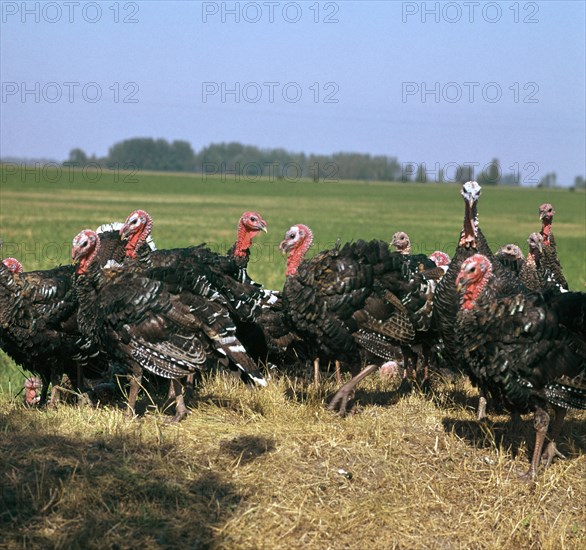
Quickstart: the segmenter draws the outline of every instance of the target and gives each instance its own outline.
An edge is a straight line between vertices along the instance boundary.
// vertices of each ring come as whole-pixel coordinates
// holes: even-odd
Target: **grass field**
[[[276,376],[264,391],[251,391],[223,376],[210,375],[198,387],[190,416],[179,427],[165,424],[166,415],[143,394],[143,417],[129,422],[117,408],[94,409],[65,405],[50,411],[27,410],[21,404],[22,373],[4,356],[0,356],[0,548],[409,548],[582,548],[586,546],[586,413],[570,412],[564,428],[561,449],[569,460],[557,462],[531,486],[517,482],[515,472],[526,470],[533,443],[532,421],[527,416],[519,433],[507,431],[507,416],[493,415],[486,425],[475,422],[476,393],[466,380],[434,380],[435,397],[429,400],[417,394],[400,400],[396,393],[398,382],[373,377],[356,394],[362,412],[343,420],[325,410],[324,402],[336,387],[329,379],[318,392],[301,380]],[[81,229],[124,218],[137,207],[147,210],[156,220],[153,235],[160,248],[205,242],[224,251],[234,242],[236,223],[243,210],[258,210],[269,224],[269,234],[258,236],[249,271],[255,279],[274,289],[283,285],[284,264],[277,247],[288,226],[304,222],[314,230],[316,249],[331,246],[336,239],[381,238],[387,240],[398,229],[409,233],[416,252],[453,251],[461,228],[463,209],[458,187],[373,183],[251,182],[162,174],[137,174],[127,183],[124,174],[104,173],[93,183],[81,172],[24,172],[10,168],[2,170],[0,188],[0,237],[4,242],[2,256],[18,256],[28,270],[68,263],[71,239]],[[479,206],[480,224],[493,249],[512,241],[524,246],[528,233],[540,229],[537,207],[550,201],[558,211],[553,225],[560,257],[571,288],[583,291],[586,278],[586,194],[559,190],[485,188]]]

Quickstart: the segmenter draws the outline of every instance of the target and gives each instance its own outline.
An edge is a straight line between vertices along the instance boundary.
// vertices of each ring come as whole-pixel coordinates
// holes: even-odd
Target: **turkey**
[[[253,238],[260,232],[267,232],[267,224],[259,214],[254,212],[244,212],[239,220],[236,241],[225,257],[208,249],[204,244],[192,247],[163,250],[152,252],[145,245],[150,237],[153,225],[152,217],[143,210],[136,210],[128,216],[121,230],[122,237],[126,242],[126,257],[137,258],[145,265],[151,267],[169,266],[184,258],[196,259],[201,258],[223,260],[220,265],[226,274],[243,283],[248,283],[252,282],[246,270],[249,260]]]
[[[538,233],[533,233],[527,238],[528,248],[528,252],[527,257],[522,264],[518,274],[519,278],[529,291],[540,291],[545,289],[546,285],[546,276],[545,271],[542,265],[543,237]]]
[[[429,255],[429,259],[433,261],[437,267],[446,268],[442,269],[446,273],[450,263],[450,258],[448,254],[440,250],[437,250]]]
[[[67,374],[77,390],[85,391],[82,373],[100,377],[108,368],[108,357],[100,353],[79,332],[76,319],[77,301],[72,282],[73,266],[62,266],[47,270],[22,272],[22,265],[17,260],[7,259],[0,269],[0,327],[0,345],[5,352],[26,369],[39,375],[42,381],[39,405],[46,405],[49,385],[53,385],[51,402],[56,403],[56,392],[63,373]],[[99,228],[105,243],[105,253],[99,259],[101,266],[107,262],[105,255],[112,253],[118,248],[117,258],[123,259],[124,248],[120,248],[119,226],[109,224]]]
[[[78,321],[81,331],[102,349],[106,349],[132,369],[131,388],[128,400],[129,412],[133,414],[143,369],[165,378],[173,379],[176,392],[176,421],[182,420],[187,414],[179,379],[202,369],[208,357],[217,357],[226,366],[241,373],[241,379],[265,386],[266,381],[235,335],[236,328],[230,317],[226,302],[210,283],[211,271],[205,264],[194,265],[190,271],[166,267],[150,268],[138,273],[120,266],[102,270],[97,260],[100,247],[100,237],[92,230],[84,230],[73,239],[72,258],[76,263],[75,288],[79,302]]]
[[[263,310],[276,301],[277,293],[263,288],[249,277],[247,269],[253,238],[260,232],[267,232],[267,224],[257,212],[244,212],[238,222],[237,240],[225,256],[211,250],[204,244],[191,247],[166,250],[151,251],[145,246],[145,242],[150,236],[153,225],[151,217],[143,210],[138,210],[129,215],[121,231],[122,238],[127,241],[125,266],[129,269],[139,272],[146,267],[171,267],[188,272],[195,266],[204,266],[208,271],[209,281],[225,300],[237,329],[237,336],[255,361],[267,361],[270,351],[263,331],[256,320]]]
[[[552,438],[543,456],[548,466],[555,456],[561,456],[555,446],[567,408],[586,409],[586,345],[584,336],[586,328],[586,293],[528,293],[504,292],[502,286],[496,284],[492,261],[479,253],[463,262],[456,282],[460,297],[460,305],[457,317],[457,340],[466,361],[478,384],[493,396],[498,396],[512,413],[534,412],[536,436],[535,447],[529,470],[522,477],[534,480],[540,461],[550,418],[545,410],[548,403],[555,409],[555,419],[552,431]]]
[[[128,217],[121,231],[122,238],[126,240],[126,265],[135,271],[139,271],[145,267],[174,267],[180,269],[189,269],[193,266],[205,264],[210,271],[210,281],[222,294],[227,301],[231,312],[238,322],[251,323],[261,307],[275,300],[274,292],[265,290],[250,278],[246,269],[253,237],[262,231],[267,232],[267,224],[258,213],[246,212],[239,219],[237,240],[225,257],[211,250],[203,244],[186,248],[151,251],[145,244],[152,230],[153,223],[151,217],[144,210],[137,210]],[[127,259],[135,259],[133,263]]]
[[[42,386],[39,402],[41,406],[46,405],[49,385],[53,383],[52,400],[55,404],[56,393],[63,371],[73,380],[76,378],[78,363],[72,358],[78,354],[77,342],[79,335],[68,324],[75,310],[76,303],[72,296],[71,281],[71,269],[67,267],[56,268],[47,272],[33,272],[23,273],[20,262],[8,259],[0,264],[0,346],[14,361],[41,378]]]
[[[456,279],[463,262],[477,252],[478,242],[477,205],[481,189],[477,182],[467,182],[462,187],[461,194],[464,200],[465,210],[463,226],[455,253],[444,276],[438,284],[434,296],[434,320],[438,331],[443,343],[445,358],[455,370],[462,369],[459,351],[457,344],[454,324],[458,311],[459,298],[455,286]]]
[[[391,241],[391,246],[395,247],[396,251],[407,255],[411,254],[411,244],[409,236],[404,231],[400,231],[393,234]]]
[[[339,361],[354,368],[361,363],[361,353],[368,352],[386,360],[392,359],[397,345],[406,349],[413,344],[418,333],[428,331],[431,317],[430,297],[433,291],[434,282],[426,279],[419,271],[436,266],[424,256],[413,256],[390,252],[386,243],[375,240],[368,242],[360,240],[320,252],[310,260],[302,261],[313,240],[313,234],[307,226],[298,223],[287,231],[280,247],[287,255],[287,278],[281,295],[288,322],[310,347],[316,373],[321,361]],[[377,367],[371,366],[341,388],[329,405],[331,410],[340,405],[340,413],[344,414],[349,396],[356,384]]]
[[[551,276],[556,284],[560,287],[565,290],[569,289],[567,282],[563,274],[561,266],[557,254],[557,249],[555,239],[552,230],[552,224],[555,211],[551,204],[546,203],[539,206],[539,213],[542,224],[540,233],[543,238],[543,266]]]
[[[23,266],[21,262],[15,258],[9,257],[2,260],[2,262],[7,269],[12,273],[19,274],[23,272]]]
[[[477,205],[481,192],[481,187],[476,181],[470,181],[463,184],[461,192],[465,205],[465,212],[463,226],[455,253],[446,273],[437,286],[434,296],[434,323],[443,344],[443,355],[448,364],[448,368],[465,372],[471,374],[467,368],[456,339],[456,319],[459,308],[459,296],[456,290],[456,280],[463,262],[476,253],[482,253],[488,258],[492,265],[498,285],[508,289],[512,292],[521,292],[525,290],[522,284],[514,274],[499,263],[492,253],[484,236],[480,229],[477,214]],[[479,420],[486,416],[486,398],[482,393],[481,387],[480,397],[477,414]],[[471,376],[473,384],[475,379]]]
[[[497,260],[506,268],[508,269],[518,277],[525,262],[525,258],[521,249],[518,245],[512,243],[503,246],[497,251],[496,256]]]

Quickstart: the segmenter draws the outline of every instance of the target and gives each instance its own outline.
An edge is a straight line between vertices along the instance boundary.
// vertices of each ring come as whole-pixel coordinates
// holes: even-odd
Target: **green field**
[[[49,169],[35,173],[3,169],[1,177],[0,237],[7,243],[4,250],[22,259],[26,269],[49,268],[59,262],[69,263],[69,246],[73,237],[82,229],[117,220],[123,221],[133,209],[142,208],[149,212],[155,221],[153,235],[160,248],[189,245],[205,241],[224,250],[234,242],[237,221],[244,210],[257,210],[269,224],[269,234],[257,237],[250,271],[268,287],[281,288],[284,275],[284,262],[279,255],[277,246],[286,230],[294,223],[304,223],[314,229],[315,249],[330,247],[339,237],[342,241],[377,238],[388,240],[395,231],[404,230],[410,235],[414,251],[428,253],[441,248],[452,254],[462,225],[463,205],[458,186],[444,185],[365,183],[316,183],[308,181],[232,181],[228,175],[225,182],[219,178],[173,174],[140,174],[128,175],[104,172],[94,184],[87,180],[96,174],[62,170],[61,175]],[[510,242],[519,243],[525,251],[527,235],[541,228],[537,210],[542,202],[551,202],[557,211],[554,227],[561,262],[571,288],[582,290],[586,279],[586,193],[560,190],[485,187],[479,206],[480,225],[493,249]]]
[[[329,379],[318,392],[301,380],[276,376],[265,390],[254,392],[222,376],[212,376],[200,385],[189,416],[180,426],[167,426],[162,412],[143,395],[144,417],[128,422],[117,408],[92,409],[66,405],[50,411],[26,410],[21,404],[22,374],[3,354],[0,364],[0,548],[342,548],[582,548],[586,546],[586,413],[569,413],[560,448],[568,458],[540,474],[535,486],[518,483],[515,472],[526,469],[533,444],[531,418],[525,418],[520,433],[507,432],[507,416],[493,415],[485,426],[475,423],[476,392],[466,380],[433,380],[437,393],[432,401],[416,394],[400,401],[396,394],[397,382],[373,378],[357,393],[362,413],[342,420],[325,410],[323,403],[336,386]],[[313,228],[317,250],[340,240],[380,238],[387,240],[399,229],[409,233],[415,253],[441,248],[452,254],[461,228],[464,207],[457,186],[344,182],[233,181],[180,174],[120,174],[105,172],[93,183],[95,173],[18,170],[3,167],[0,182],[0,237],[4,242],[2,256],[17,256],[29,271],[69,262],[70,241],[81,229],[123,219],[135,208],[147,209],[155,221],[153,235],[159,248],[190,245],[204,241],[224,252],[234,242],[237,220],[244,210],[257,210],[269,224],[269,234],[257,237],[249,270],[253,278],[271,288],[282,288],[285,265],[277,246],[288,226],[302,222]],[[560,259],[571,289],[583,291],[586,278],[586,194],[561,190],[511,189],[485,188],[479,205],[480,225],[493,249],[513,241],[525,249],[528,234],[541,228],[537,212],[539,204],[550,201],[557,211],[554,228]]]

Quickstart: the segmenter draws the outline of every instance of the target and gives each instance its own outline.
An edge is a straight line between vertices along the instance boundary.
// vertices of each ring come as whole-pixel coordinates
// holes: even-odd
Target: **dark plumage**
[[[226,366],[239,370],[243,379],[266,385],[265,380],[236,337],[236,328],[230,317],[226,303],[210,282],[211,271],[203,265],[195,265],[191,270],[162,267],[151,268],[137,273],[119,266],[108,270],[100,269],[95,259],[101,245],[99,238],[93,231],[84,230],[73,241],[72,258],[78,262],[75,285],[79,303],[78,320],[81,331],[103,349],[107,349],[120,360],[131,367],[133,374],[129,399],[130,411],[134,410],[142,368],[159,376],[175,380],[200,370],[209,356],[218,357]],[[181,391],[177,391],[176,420],[182,419],[186,413]]]
[[[563,274],[557,253],[557,248],[552,229],[553,218],[555,211],[551,204],[545,203],[540,206],[539,211],[540,218],[542,222],[542,227],[540,233],[543,238],[542,266],[547,272],[550,279],[561,288],[565,290],[569,289],[567,282]]]
[[[475,255],[463,263],[457,281],[461,295],[461,303],[457,318],[457,341],[462,350],[463,356],[478,384],[492,395],[501,399],[510,411],[516,413],[534,412],[536,429],[535,451],[526,477],[534,478],[538,467],[549,421],[545,408],[549,402],[556,410],[556,421],[551,442],[544,453],[548,464],[558,453],[555,443],[566,408],[586,409],[586,346],[584,337],[586,314],[586,293],[556,293],[552,292],[527,294],[506,291],[497,283],[491,262],[484,255]]]
[[[205,269],[209,283],[222,295],[236,328],[236,335],[245,347],[247,352],[256,363],[263,361],[267,362],[271,351],[267,343],[264,333],[256,319],[268,305],[276,300],[275,292],[266,290],[252,280],[248,274],[247,270],[253,238],[260,232],[267,232],[267,224],[257,212],[244,212],[238,221],[237,239],[226,255],[210,250],[204,243],[196,246],[164,250],[152,250],[147,246],[153,226],[153,222],[149,214],[142,210],[137,210],[129,215],[121,231],[121,236],[126,242],[125,268],[146,275],[152,267],[171,267],[188,276],[192,269]]]
[[[74,378],[77,368],[77,362],[72,359],[78,352],[77,341],[79,336],[75,330],[75,326],[69,331],[68,322],[75,313],[76,301],[73,295],[71,284],[72,269],[68,267],[56,268],[47,272],[12,273],[5,263],[0,263],[0,346],[14,361],[30,371],[40,376],[42,383],[40,406],[47,402],[48,389],[50,381],[56,387],[64,371]]]
[[[448,367],[455,369],[464,369],[456,340],[455,328],[454,324],[458,311],[459,300],[455,283],[462,263],[478,251],[477,202],[480,196],[481,187],[475,182],[467,182],[462,186],[461,194],[464,199],[465,209],[463,226],[455,253],[452,258],[447,271],[435,290],[434,303],[434,321],[444,346],[443,355]]]
[[[525,262],[525,258],[521,249],[517,244],[508,244],[501,247],[496,254],[496,258],[504,267],[508,269],[518,277]]]
[[[461,192],[465,205],[465,211],[463,227],[456,251],[445,275],[438,284],[434,297],[434,316],[435,324],[444,345],[442,354],[449,368],[463,371],[470,375],[473,383],[475,383],[474,376],[467,367],[460,347],[457,341],[456,326],[456,319],[459,308],[459,296],[456,290],[456,280],[463,262],[476,253],[484,254],[490,260],[495,276],[495,285],[505,293],[520,292],[526,291],[518,277],[500,263],[493,254],[479,226],[477,211],[477,206],[481,191],[480,185],[474,181],[464,183]],[[481,390],[478,412],[478,419],[485,417],[486,399]]]
[[[55,391],[64,372],[79,390],[85,390],[80,370],[87,374],[99,375],[108,369],[107,357],[92,346],[90,342],[80,334],[77,324],[77,299],[73,286],[74,266],[62,266],[47,270],[22,272],[22,265],[17,266],[8,259],[8,267],[3,263],[0,268],[0,346],[15,361],[26,369],[39,375],[43,381],[39,404],[44,405],[47,401],[49,382]],[[120,227],[109,225],[99,228],[106,244],[104,253],[97,259],[102,266],[107,261],[106,254],[114,254],[121,243],[118,233]],[[118,257],[122,259],[124,251],[122,247],[118,252]]]
[[[188,271],[199,266],[205,266],[210,283],[222,294],[235,321],[242,323],[250,323],[263,305],[270,303],[273,293],[264,289],[250,278],[247,272],[247,267],[253,238],[261,231],[267,232],[267,224],[258,213],[245,212],[239,220],[237,241],[225,256],[209,249],[205,244],[184,248],[157,250],[151,250],[147,243],[153,224],[151,217],[144,210],[137,210],[128,217],[121,231],[121,235],[126,241],[126,254],[125,267],[139,273],[144,268],[161,267],[170,267]],[[250,326],[241,329],[251,331]]]
[[[310,347],[310,355],[322,361],[339,361],[355,369],[361,362],[361,353],[366,351],[387,360],[393,357],[397,345],[409,346],[415,343],[416,333],[428,331],[431,318],[430,299],[434,284],[420,271],[435,267],[434,263],[423,255],[413,256],[389,251],[387,243],[380,241],[357,241],[320,252],[310,260],[302,261],[314,237],[308,227],[298,223],[287,231],[280,248],[289,254],[287,262],[287,278],[281,295],[288,322]],[[338,394],[332,402],[332,408],[341,401],[344,409],[350,388],[344,387],[345,398]]]

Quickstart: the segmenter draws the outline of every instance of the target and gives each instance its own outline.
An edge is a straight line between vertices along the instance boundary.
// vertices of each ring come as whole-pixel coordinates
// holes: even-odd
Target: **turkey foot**
[[[545,464],[545,468],[548,468],[551,464],[554,458],[559,458],[566,461],[566,457],[557,449],[557,445],[554,441],[550,441],[546,447],[546,448],[542,455],[541,459]]]
[[[534,481],[537,473],[537,469],[539,465],[546,436],[549,424],[549,415],[541,408],[537,407],[534,414],[534,425],[536,434],[535,441],[535,446],[530,466],[527,472],[519,476],[520,480],[525,481]]]
[[[340,416],[345,416],[347,409],[348,402],[353,396],[355,387],[359,382],[378,368],[378,366],[373,364],[366,367],[357,375],[341,387],[331,400],[327,408],[332,411],[337,410]]]

